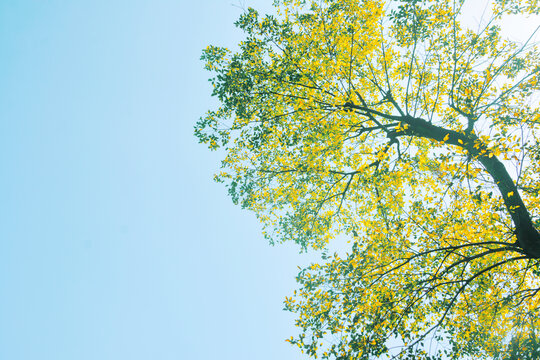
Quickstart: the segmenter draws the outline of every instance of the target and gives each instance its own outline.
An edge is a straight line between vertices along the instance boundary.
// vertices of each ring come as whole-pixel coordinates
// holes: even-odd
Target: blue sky
[[[212,182],[212,175],[218,168],[221,154],[208,152],[191,134],[195,120],[215,104],[199,57],[206,44],[234,46],[242,35],[231,25],[240,13],[236,0],[173,1],[161,0],[104,1],[2,0],[0,8],[0,359],[31,359],[191,359],[301,359],[301,355],[283,340],[294,332],[294,317],[282,310],[282,299],[294,290],[297,266],[309,262],[309,256],[299,254],[295,246],[269,246],[260,234],[260,228],[253,215],[233,206],[223,187]],[[270,0],[246,1],[245,5],[269,10]]]

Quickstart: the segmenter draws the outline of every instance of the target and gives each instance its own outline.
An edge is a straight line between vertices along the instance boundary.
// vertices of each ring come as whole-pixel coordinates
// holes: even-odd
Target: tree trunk
[[[493,179],[502,195],[505,205],[510,214],[515,227],[515,234],[517,238],[517,245],[521,247],[527,256],[531,258],[540,258],[540,234],[533,224],[529,213],[520,195],[516,185],[503,164],[474,134],[467,135],[459,132],[442,128],[434,125],[422,119],[409,116],[405,116],[400,120],[410,126],[402,134],[422,137],[444,142],[450,144],[464,148],[470,155],[481,163]]]

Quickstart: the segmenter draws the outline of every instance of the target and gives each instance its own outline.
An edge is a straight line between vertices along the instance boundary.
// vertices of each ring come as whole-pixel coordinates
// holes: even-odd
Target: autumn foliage
[[[271,242],[294,241],[303,248],[326,249],[336,235],[349,238],[351,247],[346,255],[323,256],[323,261],[302,270],[298,276],[300,288],[284,302],[287,309],[296,313],[300,334],[288,340],[313,357],[340,359],[406,358],[411,359],[466,358],[491,359],[538,359],[540,355],[540,260],[540,143],[540,54],[531,37],[522,43],[513,42],[501,36],[501,27],[509,14],[538,14],[540,7],[537,1],[498,0],[490,3],[474,25],[463,23],[464,0],[421,1],[345,0],[276,1],[276,16],[263,16],[248,8],[235,24],[246,33],[236,52],[210,45],[203,53],[206,68],[213,72],[212,83],[221,107],[208,113],[196,124],[195,134],[212,149],[224,148],[224,159],[217,180],[225,183],[234,202],[255,212],[265,227],[264,234]]]

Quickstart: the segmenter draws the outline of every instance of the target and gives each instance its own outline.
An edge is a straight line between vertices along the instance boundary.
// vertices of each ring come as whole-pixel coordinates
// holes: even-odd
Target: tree
[[[419,359],[452,358],[535,358],[539,351],[540,228],[540,113],[538,105],[540,82],[540,55],[531,38],[523,43],[509,41],[501,35],[501,23],[508,14],[539,14],[539,1],[493,0],[475,31],[461,21],[465,0],[320,0],[316,1],[276,0],[277,16],[262,16],[249,8],[235,24],[247,35],[236,52],[210,45],[203,53],[206,68],[215,74],[211,81],[221,106],[200,119],[195,128],[196,135],[212,149],[222,147],[227,152],[216,180],[225,183],[234,202],[255,212],[264,225],[264,234],[272,243],[292,240],[305,248],[325,249],[335,236],[349,237],[352,249],[344,256],[323,254],[323,262],[302,270],[297,278],[301,288],[285,301],[285,308],[296,313],[300,334],[288,340],[313,357],[342,359],[401,358]]]

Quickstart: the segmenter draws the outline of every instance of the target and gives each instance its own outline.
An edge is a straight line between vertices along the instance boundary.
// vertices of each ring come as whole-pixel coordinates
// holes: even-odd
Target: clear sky
[[[234,46],[242,35],[231,25],[241,12],[237,0],[71,0],[0,0],[0,359],[19,360],[151,359],[230,360],[301,359],[300,352],[283,341],[294,332],[294,316],[283,311],[282,299],[294,290],[297,267],[309,261],[292,246],[270,247],[260,234],[260,229],[253,215],[232,205],[223,186],[212,181],[212,174],[218,169],[220,153],[212,153],[197,143],[192,133],[194,122],[215,103],[199,57],[206,44]],[[247,6],[269,9],[270,0],[245,2]]]

